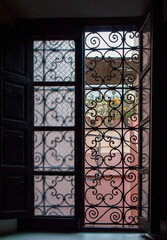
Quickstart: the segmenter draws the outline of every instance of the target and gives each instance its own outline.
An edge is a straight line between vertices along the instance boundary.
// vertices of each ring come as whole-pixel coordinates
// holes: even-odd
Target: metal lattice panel
[[[56,176],[38,175],[34,177],[34,186],[35,186],[34,190],[35,198],[34,207],[35,215],[38,216],[42,215],[43,216],[73,216],[74,214],[74,176]]]
[[[49,131],[51,132],[45,131],[36,131],[34,134],[34,169],[40,171],[55,171],[53,170],[60,171],[70,171],[74,170],[74,132],[70,131]]]
[[[89,226],[96,225],[120,226],[121,227],[127,226],[132,227],[137,226],[138,206],[138,113],[139,83],[138,75],[139,63],[138,32],[131,32],[122,31],[118,32],[89,32],[85,34],[86,81],[85,90],[85,225]]]
[[[75,153],[74,143],[75,139],[75,88],[74,84],[75,78],[75,42],[70,40],[61,40],[45,41],[34,41],[34,114],[34,216],[53,216],[57,217],[68,216],[75,216]]]
[[[34,41],[34,81],[37,82],[70,82],[75,81],[75,42],[73,41]]]
[[[34,120],[34,125],[37,126],[74,126],[74,114],[75,96],[74,92],[75,88],[73,87],[35,87],[34,90],[34,107],[35,111]]]

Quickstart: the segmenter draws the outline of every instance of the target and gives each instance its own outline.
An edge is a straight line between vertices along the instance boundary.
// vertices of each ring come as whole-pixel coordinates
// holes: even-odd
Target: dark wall
[[[161,194],[160,199],[161,220],[167,220],[167,24],[163,24],[161,30],[162,35],[161,38],[161,45],[159,46],[161,50],[161,54],[159,57],[159,63],[160,61],[158,73],[159,71],[159,77],[157,80],[157,85],[161,85],[161,93],[158,99],[157,100],[159,103],[159,109],[157,109],[157,113],[159,116],[159,135],[157,141],[159,145],[159,152],[160,172],[160,181],[159,185]]]

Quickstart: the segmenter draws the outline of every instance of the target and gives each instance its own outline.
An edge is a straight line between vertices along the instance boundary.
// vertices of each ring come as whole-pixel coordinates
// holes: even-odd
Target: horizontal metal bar
[[[33,85],[36,86],[54,86],[52,87],[57,86],[71,86],[71,87],[75,86],[76,83],[74,82],[46,82],[40,81],[42,82],[33,82]]]
[[[55,175],[64,176],[74,176],[77,174],[73,171],[68,171],[70,172],[64,171],[58,171],[60,172],[56,171],[34,171],[33,174],[36,175],[42,175],[47,176],[48,175],[57,176]]]
[[[105,127],[96,127],[90,126],[89,128],[87,127],[86,126],[85,130],[90,130],[94,131],[99,130],[99,131],[102,130],[107,130],[105,131],[112,130],[123,130],[121,129],[126,130],[137,130],[140,128],[138,127],[122,127],[124,128],[120,127],[110,127],[108,126],[104,128]],[[120,122],[122,122],[121,120]]]
[[[34,208],[38,208],[41,207],[39,208],[43,207],[56,208],[61,207],[62,208],[75,207],[75,205],[69,205],[65,206],[61,205],[56,205],[52,204],[54,205],[34,205]]]
[[[110,225],[108,226],[113,225],[118,225],[122,226],[123,224],[122,223],[113,223],[115,222],[107,223],[101,223],[94,222],[90,223],[84,223],[87,225]],[[135,222],[134,224],[132,223],[128,224],[124,223],[125,226],[126,225],[127,226],[132,225],[136,226]]]
[[[57,221],[61,220],[62,222],[62,219],[64,224],[64,221],[69,221],[76,220],[76,216],[75,215],[73,216],[60,216],[46,215],[45,216],[41,215],[34,215],[32,218],[32,220],[35,220],[46,221],[44,220],[49,221],[47,220],[52,221],[52,225],[53,223],[53,221]]]
[[[128,166],[120,167],[113,167],[115,166],[111,167],[106,167],[108,166],[104,167],[100,167],[96,166],[98,167],[85,167],[85,169],[96,170],[104,169],[109,170],[125,169],[128,170],[138,170],[138,167],[129,166],[128,168]],[[122,165],[122,160],[121,163]],[[104,163],[105,165],[105,162]]]
[[[85,48],[85,51],[98,51],[103,50],[110,51],[121,50],[125,49],[134,51],[135,50],[139,50],[139,47],[133,47],[129,46],[131,47],[110,47],[106,48],[108,47],[104,48],[97,48],[99,47],[95,48],[90,48],[92,47],[88,48]],[[115,59],[116,58],[117,60],[118,57],[114,57],[111,59]],[[122,44],[123,46],[123,41]],[[86,37],[87,39],[87,36]]]
[[[109,226],[103,227],[105,226],[99,227],[101,226],[84,226],[80,229],[84,232],[121,232],[125,233],[129,232],[131,233],[135,232],[136,233],[141,232],[145,232],[137,227],[112,227],[111,225],[115,225],[115,223],[109,223],[111,224],[107,224],[111,226]],[[87,224],[86,222],[87,225],[94,225],[91,223]],[[125,226],[129,226],[128,224],[124,224]],[[98,223],[97,225],[103,225],[99,223]],[[121,226],[121,224],[119,225]],[[136,226],[135,224],[134,226]]]
[[[91,136],[100,138],[107,137],[107,138],[121,140],[122,142],[122,139],[117,137],[107,135],[93,134],[88,134],[90,133],[84,135],[89,136]],[[125,140],[124,138],[124,142],[131,142],[129,140]]]
[[[95,205],[85,205],[85,207],[90,208],[108,208],[115,209],[113,208],[117,209],[121,209],[119,208],[123,209],[121,208],[132,209],[138,209],[138,207],[136,206],[130,205],[126,207],[127,206],[122,207],[124,206],[117,206],[113,205],[112,207],[112,205],[108,206],[104,205],[105,206],[99,205],[101,206]]]
[[[65,172],[70,171],[74,171],[74,167],[68,167],[70,168],[64,167],[60,166],[62,167],[54,167],[52,164],[51,167],[40,167],[36,166],[34,167],[34,171],[45,171],[46,173],[46,171],[50,172],[51,171],[59,171],[57,172],[62,171],[60,172],[64,171]]]
[[[75,41],[76,39],[76,35],[73,34],[69,35],[71,34],[66,35],[62,34],[64,35],[52,35],[54,34],[50,35],[48,35],[44,34],[46,35],[37,34],[33,34],[32,38],[34,42],[35,41]]]
[[[44,126],[34,126],[33,129],[35,131],[75,131],[76,129],[77,128],[72,126],[66,127],[67,126],[63,127],[58,127]]]
[[[39,48],[41,47],[37,48],[39,47],[33,49],[34,53],[35,52],[43,51],[48,52],[52,51],[50,52],[64,52],[62,51],[69,52],[74,52],[75,50],[75,48],[71,49],[65,49],[61,48],[63,49],[59,48],[59,49],[48,47],[48,49],[46,48]]]
[[[89,90],[93,92],[93,91],[104,90],[108,91],[111,90],[111,91],[114,90],[130,90],[134,91],[135,90],[139,90],[139,86],[135,87],[125,87],[127,86],[121,87],[113,87],[107,86],[109,87],[105,86],[107,87],[86,87],[85,90]],[[94,85],[96,84],[91,84]]]

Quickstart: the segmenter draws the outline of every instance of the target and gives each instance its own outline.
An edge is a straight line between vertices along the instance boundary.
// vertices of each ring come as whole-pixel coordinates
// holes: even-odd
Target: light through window
[[[102,226],[133,227],[137,227],[138,205],[138,110],[139,88],[139,57],[138,32],[118,31],[116,32],[86,32],[85,35],[85,95],[85,226]]]

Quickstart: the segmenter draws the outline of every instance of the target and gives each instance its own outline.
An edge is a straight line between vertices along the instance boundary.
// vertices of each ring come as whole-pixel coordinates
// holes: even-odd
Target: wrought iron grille
[[[62,87],[58,86],[54,87],[42,87],[36,86],[34,89],[34,105],[35,109],[34,124],[36,126],[74,126],[75,121],[74,117],[75,117],[74,107],[75,101],[75,90],[74,86],[68,87]]]
[[[137,226],[138,206],[138,103],[139,89],[138,80],[139,57],[138,32],[118,31],[116,32],[89,32],[85,33],[85,56],[86,68],[85,73],[86,77],[85,94],[85,225],[90,226],[97,226],[102,225],[122,227],[133,227]]]
[[[34,81],[37,82],[74,82],[75,80],[75,42],[73,41],[34,41]]]
[[[74,131],[35,131],[34,134],[34,168],[38,171],[55,171],[53,170],[60,171],[73,171],[74,169]]]
[[[34,180],[36,192],[35,190],[35,215],[52,216],[73,216],[74,214],[74,195],[75,193],[74,176],[55,176],[40,175],[36,176],[35,176]]]
[[[67,40],[55,41],[34,41],[34,216],[75,216],[75,150],[74,146],[75,126],[75,42]]]

